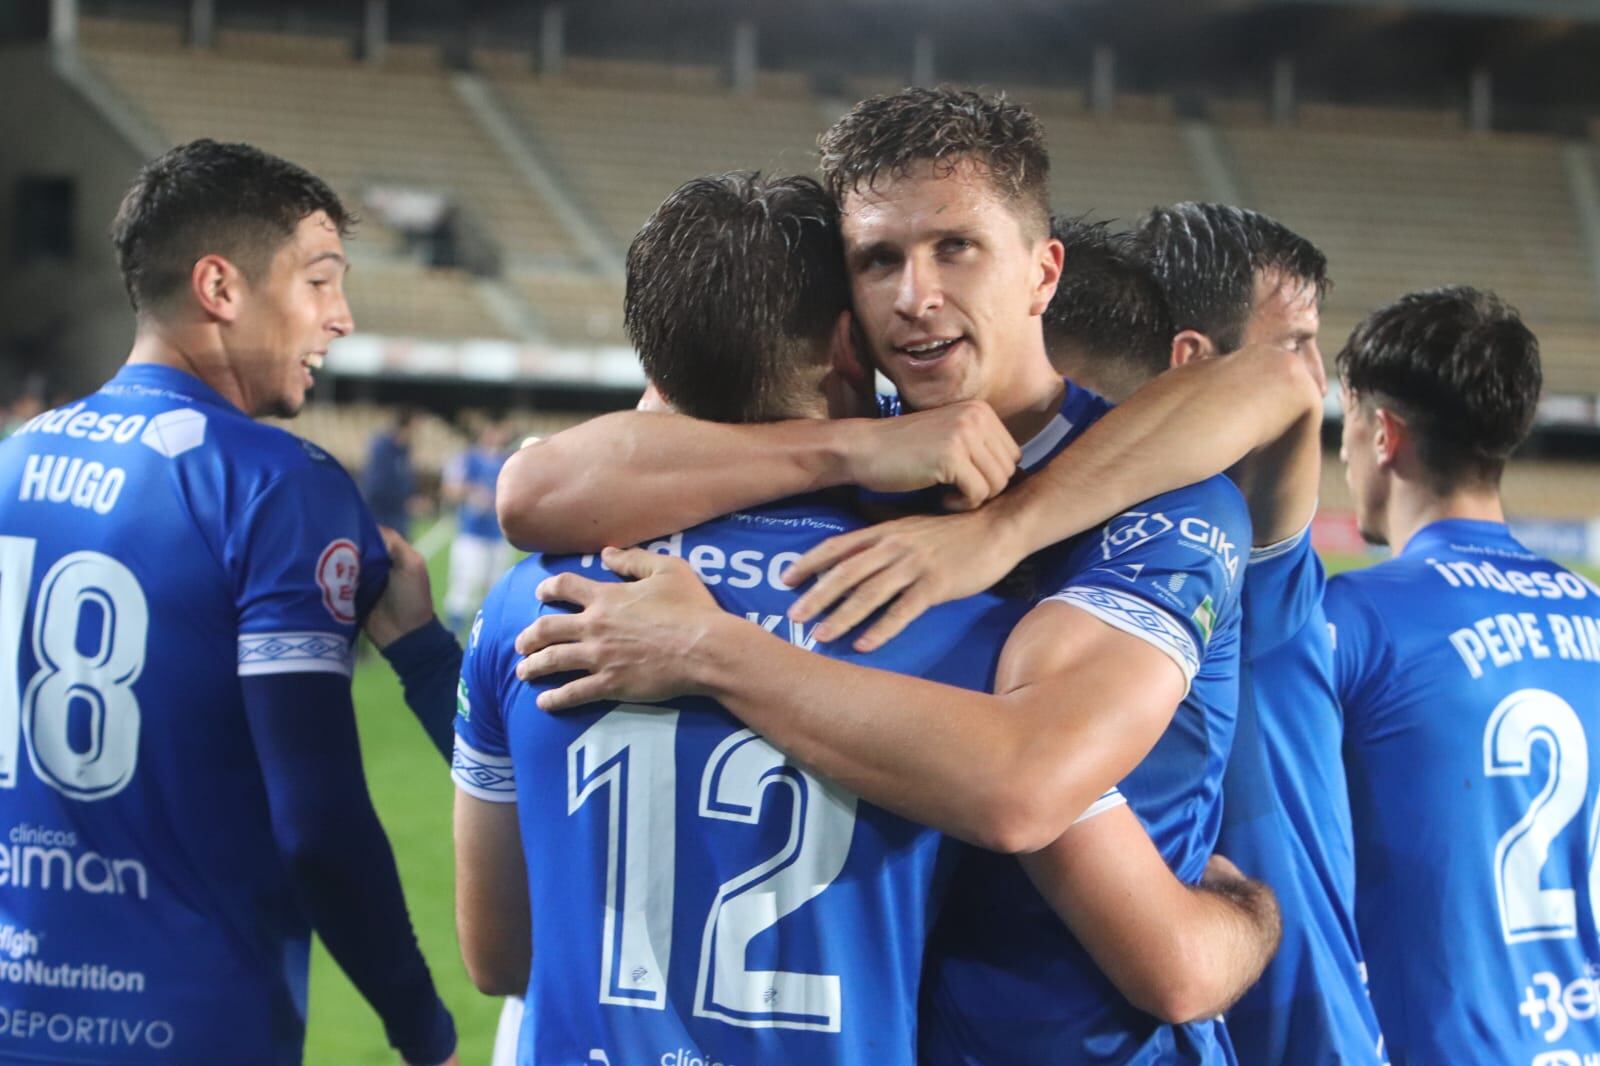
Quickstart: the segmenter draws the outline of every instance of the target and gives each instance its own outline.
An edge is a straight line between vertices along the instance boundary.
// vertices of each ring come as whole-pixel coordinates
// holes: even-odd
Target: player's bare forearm
[[[1203,987],[1194,1005],[1195,1017],[1208,1017],[1226,1010],[1254,985],[1279,946],[1282,931],[1281,916],[1276,897],[1266,884],[1241,876],[1237,870],[1223,876],[1212,870],[1200,885],[1191,890],[1192,900],[1201,911],[1195,923],[1193,954],[1210,957],[1212,964],[1209,987]]]
[[[1214,1016],[1237,1000],[1257,979],[1276,946],[1279,926],[1275,901],[1266,887],[1233,873],[1212,872],[1201,886],[1186,886],[1175,878],[1132,811],[1122,806],[1075,825],[1048,847],[1022,858],[1024,868],[1045,899],[1084,946],[1099,967],[1133,1005],[1167,1022],[1181,1023]]]
[[[818,627],[819,639],[832,640],[877,614],[853,646],[869,652],[893,638],[929,607],[987,589],[1032,553],[1065,540],[1145,500],[1224,471],[1244,457],[1266,448],[1265,476],[1279,470],[1294,479],[1283,486],[1261,477],[1251,500],[1272,517],[1266,528],[1276,531],[1288,515],[1304,524],[1315,501],[1317,470],[1306,476],[1302,432],[1320,421],[1320,393],[1309,372],[1280,349],[1258,347],[1186,365],[1162,375],[1104,417],[1042,469],[976,511],[959,515],[910,517],[834,537],[806,553],[785,577],[794,586],[816,579],[790,612],[794,619],[806,622],[827,612]]]
[[[844,483],[850,474],[844,453],[848,422],[801,421],[740,425],[707,422],[668,412],[625,411],[601,416],[519,450],[505,463],[498,480],[496,506],[501,526],[511,544],[528,551],[589,552],[611,545],[630,545],[678,531],[744,507]]]
[[[488,803],[457,790],[454,810],[456,924],[463,961],[474,986],[487,995],[522,995],[526,989],[531,963],[531,924],[525,866],[515,804]]]
[[[1261,547],[1278,543],[1298,534],[1313,518],[1320,490],[1322,456],[1321,433],[1323,414],[1320,402],[1304,413],[1283,435],[1248,454],[1228,472],[1246,499],[1251,514],[1254,546]]]
[[[1042,847],[1143,758],[1164,730],[1183,692],[1183,676],[1164,654],[1064,603],[1041,603],[1012,631],[998,667],[996,695],[975,692],[834,660],[803,649],[720,610],[684,562],[641,551],[607,553],[606,564],[631,582],[601,584],[568,573],[546,580],[539,596],[582,605],[579,613],[543,615],[518,637],[518,651],[528,656],[517,668],[523,680],[579,670],[585,675],[539,695],[540,707],[558,712],[600,698],[647,702],[693,693],[710,696],[794,759],[882,807],[992,850],[1015,852]]]
[[[1025,555],[1061,541],[1144,500],[1225,471],[1248,454],[1277,440],[1314,413],[1320,418],[1320,395],[1309,373],[1279,348],[1249,347],[1225,356],[1189,363],[1160,375],[1102,418],[1046,467],[989,505],[1020,528],[1019,547]]]

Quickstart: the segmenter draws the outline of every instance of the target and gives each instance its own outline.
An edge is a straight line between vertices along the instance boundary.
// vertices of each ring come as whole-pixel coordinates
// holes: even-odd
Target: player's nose
[[[936,270],[933,265],[916,256],[908,256],[902,267],[895,302],[895,311],[904,318],[916,319],[937,308],[942,301]]]
[[[347,298],[341,293],[333,313],[326,326],[328,331],[338,337],[344,337],[350,335],[354,330],[354,322]]]

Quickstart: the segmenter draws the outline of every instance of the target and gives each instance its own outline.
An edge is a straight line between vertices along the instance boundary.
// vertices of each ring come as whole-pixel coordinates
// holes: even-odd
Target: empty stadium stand
[[[580,346],[621,345],[621,281],[574,243],[569,215],[577,209],[618,253],[666,193],[690,176],[732,169],[811,172],[816,136],[850,101],[816,95],[796,72],[762,72],[751,94],[731,93],[717,68],[570,57],[560,77],[537,77],[527,55],[478,49],[472,57],[497,102],[550,173],[568,216],[540,195],[461,101],[432,47],[394,45],[380,66],[355,62],[344,39],[224,31],[214,51],[185,50],[173,25],[85,20],[83,38],[89,59],[172,141],[207,134],[249,140],[305,163],[354,199],[369,182],[399,182],[456,196],[510,253],[507,292],[525,301],[549,341]],[[1456,112],[1301,104],[1293,124],[1271,124],[1260,102],[1218,100],[1211,104],[1213,142],[1244,203],[1280,217],[1326,249],[1336,284],[1325,312],[1324,349],[1331,359],[1362,312],[1407,291],[1460,281],[1493,289],[1520,308],[1543,341],[1549,392],[1600,394],[1600,289],[1557,137],[1468,133]],[[1108,115],[1092,113],[1075,88],[1019,86],[1008,91],[1040,114],[1053,152],[1052,193],[1059,211],[1130,220],[1153,204],[1216,195],[1215,165],[1205,173],[1168,97],[1121,96]],[[350,282],[362,328],[383,334],[425,337],[507,337],[508,330],[464,275],[381,262],[360,264]],[[895,88],[882,79],[844,82],[847,94]],[[381,247],[387,235],[369,229],[366,240]]]

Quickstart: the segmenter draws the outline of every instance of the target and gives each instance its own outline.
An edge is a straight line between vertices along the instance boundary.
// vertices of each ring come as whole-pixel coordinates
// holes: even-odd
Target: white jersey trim
[[[1113,787],[1100,797],[1071,824],[1076,825],[1114,808],[1127,805],[1126,798],[1121,794],[1118,788]]]
[[[348,677],[352,674],[352,649],[350,641],[338,633],[314,631],[288,631],[280,632],[239,634],[237,675],[241,677],[294,673],[333,673]]]
[[[1047,425],[1022,446],[1019,465],[1023,470],[1030,471],[1047,459],[1050,453],[1073,428],[1073,424],[1058,412]]]
[[[1259,547],[1252,547],[1248,563],[1252,565],[1279,557],[1291,551],[1302,543],[1310,534],[1312,525],[1309,523],[1295,534],[1275,543]]]
[[[516,786],[512,759],[508,756],[491,755],[474,749],[457,735],[452,756],[451,778],[460,790],[478,799],[493,803],[515,803],[517,799]]]
[[[1200,653],[1192,637],[1177,619],[1166,610],[1140,597],[1097,587],[1074,586],[1047,598],[1065,603],[1083,610],[1116,629],[1146,642],[1170,657],[1183,673],[1187,690],[1200,666]]]

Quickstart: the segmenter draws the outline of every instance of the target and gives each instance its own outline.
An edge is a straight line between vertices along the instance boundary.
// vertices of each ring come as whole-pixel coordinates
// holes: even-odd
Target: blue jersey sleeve
[[[459,683],[463,654],[455,636],[436,620],[392,642],[382,653],[401,683],[406,703],[421,724],[437,750],[448,759],[451,755],[453,733],[454,697]]]
[[[1046,598],[1076,606],[1108,624],[1167,653],[1192,682],[1212,639],[1220,617],[1237,603],[1243,560],[1240,546],[1250,544],[1251,530],[1247,507],[1236,489],[1223,478],[1216,478],[1154,498],[1136,509],[1123,513],[1075,543],[1061,569],[1047,577]]]
[[[1324,603],[1333,647],[1334,684],[1345,718],[1347,739],[1356,739],[1369,732],[1378,724],[1371,720],[1372,710],[1384,706],[1383,694],[1393,677],[1396,665],[1393,646],[1381,614],[1366,592],[1348,576],[1337,576],[1328,582]]]
[[[1251,549],[1242,598],[1241,650],[1244,658],[1252,660],[1267,654],[1298,633],[1310,620],[1313,612],[1322,599],[1326,580],[1321,562],[1313,547],[1309,525],[1296,535],[1272,545]]]
[[[301,672],[351,673],[354,642],[361,620],[381,593],[388,577],[389,561],[378,529],[347,474],[332,459],[312,459],[279,475],[245,505],[225,545],[226,565],[235,578],[238,615],[238,675],[251,676]]]
[[[485,802],[513,803],[517,800],[516,784],[503,713],[510,687],[520,683],[513,674],[517,660],[513,642],[521,627],[507,631],[500,620],[509,589],[522,571],[519,567],[501,579],[489,594],[471,628],[456,693],[455,742],[452,760],[452,778],[459,789]],[[528,623],[546,608],[529,613]],[[525,586],[531,590],[538,581]]]

